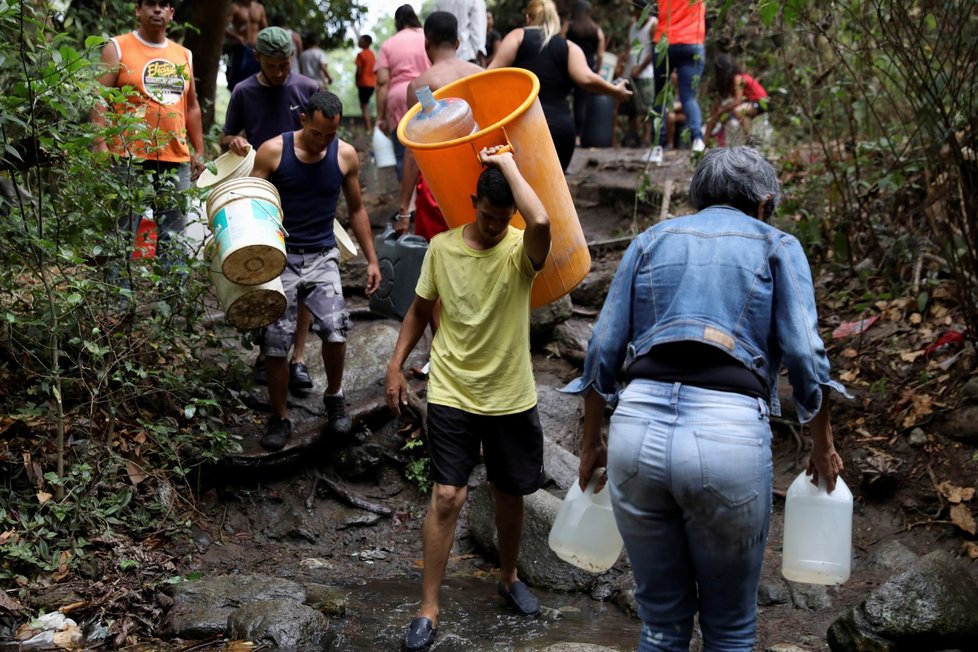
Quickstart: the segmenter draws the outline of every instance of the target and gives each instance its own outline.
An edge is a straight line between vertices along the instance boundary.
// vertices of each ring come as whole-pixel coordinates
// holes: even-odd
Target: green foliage
[[[0,578],[65,570],[83,558],[90,543],[121,532],[138,537],[178,531],[187,524],[182,514],[195,467],[223,456],[237,445],[224,428],[225,370],[201,359],[200,351],[221,349],[213,333],[198,327],[207,288],[202,262],[178,252],[168,259],[135,260],[128,216],[177,204],[188,206],[191,195],[153,187],[136,163],[93,151],[94,138],[144,139],[150,134],[139,118],[126,113],[97,130],[87,117],[98,101],[125,108],[129,100],[129,89],[103,89],[97,81],[101,37],[93,36],[79,44],[34,13],[34,2],[0,3],[0,29],[11,36],[0,43],[0,82],[7,91],[0,99],[0,137],[3,175],[0,179],[0,263],[6,273],[0,277],[0,401],[5,419],[0,435]]]
[[[412,437],[406,441],[401,450],[411,455],[411,458],[405,467],[405,477],[412,482],[423,492],[427,492],[432,487],[432,481],[430,477],[430,459],[425,452],[423,440],[419,437]]]
[[[978,17],[972,3],[923,0],[838,0],[822,3],[799,0],[768,0],[758,3],[726,1],[711,24],[708,58],[721,49],[734,54],[750,73],[760,78],[773,98],[772,122],[776,122],[785,152],[779,159],[790,205],[780,212],[795,223],[789,225],[816,254],[851,267],[871,268],[896,285],[910,286],[921,257],[938,256],[940,269],[935,273],[955,279],[965,321],[972,337],[978,336],[978,193],[975,149],[978,138],[978,67]]]
[[[342,47],[349,47],[355,44],[348,31],[349,26],[362,23],[366,8],[353,0],[267,0],[264,4],[269,17],[280,15],[285,18],[286,23],[289,27],[302,33],[311,32],[319,34],[322,40],[320,45],[325,50]]]

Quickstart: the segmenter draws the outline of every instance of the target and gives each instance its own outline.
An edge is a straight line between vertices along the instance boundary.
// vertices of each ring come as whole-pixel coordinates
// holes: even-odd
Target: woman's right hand
[[[628,79],[622,79],[614,84],[615,90],[614,97],[619,102],[625,102],[633,95],[632,91],[628,89]]]
[[[816,442],[811,453],[805,474],[812,476],[812,483],[818,486],[820,478],[824,478],[826,488],[829,494],[835,489],[837,479],[844,467],[841,457],[831,443],[826,446],[820,445]]]
[[[579,484],[582,491],[586,488],[597,469],[607,467],[607,449],[603,444],[597,447],[584,449],[581,453],[579,469]],[[603,489],[607,480],[606,473],[600,480],[594,491],[597,492]]]

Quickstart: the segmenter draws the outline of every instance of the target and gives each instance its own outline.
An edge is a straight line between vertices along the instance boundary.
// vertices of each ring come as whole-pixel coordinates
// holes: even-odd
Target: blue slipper
[[[416,652],[427,650],[434,642],[437,630],[433,625],[431,619],[424,617],[416,617],[411,622],[409,627],[404,636],[402,648],[405,652]]]
[[[540,607],[538,599],[531,593],[526,585],[521,580],[516,580],[511,585],[508,591],[500,580],[496,589],[500,596],[504,597],[507,601],[515,610],[524,615],[531,616],[535,616],[539,613]]]

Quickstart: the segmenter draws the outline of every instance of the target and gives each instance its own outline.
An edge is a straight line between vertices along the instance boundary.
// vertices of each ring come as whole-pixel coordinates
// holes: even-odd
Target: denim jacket
[[[780,415],[777,387],[782,364],[786,367],[800,421],[806,424],[821,408],[823,384],[851,398],[843,386],[829,378],[829,360],[818,332],[813,282],[806,257],[798,239],[728,206],[715,206],[689,216],[657,224],[636,237],[627,250],[614,277],[588,347],[583,374],[561,391],[579,394],[593,386],[609,403],[617,403],[620,371],[656,345],[681,341],[695,341],[718,347],[766,379],[771,390],[770,405],[772,414]]]

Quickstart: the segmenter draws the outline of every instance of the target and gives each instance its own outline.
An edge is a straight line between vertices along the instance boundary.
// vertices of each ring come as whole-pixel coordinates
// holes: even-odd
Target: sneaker
[[[307,367],[304,363],[291,362],[289,366],[289,389],[293,394],[301,396],[305,395],[305,390],[313,388],[313,383]]]
[[[344,399],[343,395],[332,395],[324,394],[323,400],[329,422],[328,429],[330,433],[341,435],[347,434],[351,431],[352,425],[351,420],[346,411]]]
[[[643,162],[651,163],[657,165],[662,165],[664,155],[662,146],[654,146],[643,158]]]
[[[693,141],[691,147],[692,153],[699,153],[704,151],[706,147],[705,148],[705,143],[702,138],[698,138]]]
[[[267,422],[265,433],[261,440],[262,447],[269,451],[276,451],[282,449],[291,435],[292,429],[292,425],[290,420],[286,418],[282,418],[276,415],[272,415]]]
[[[267,374],[264,355],[259,354],[256,359],[253,366],[252,377],[255,382],[260,385],[267,385]]]

